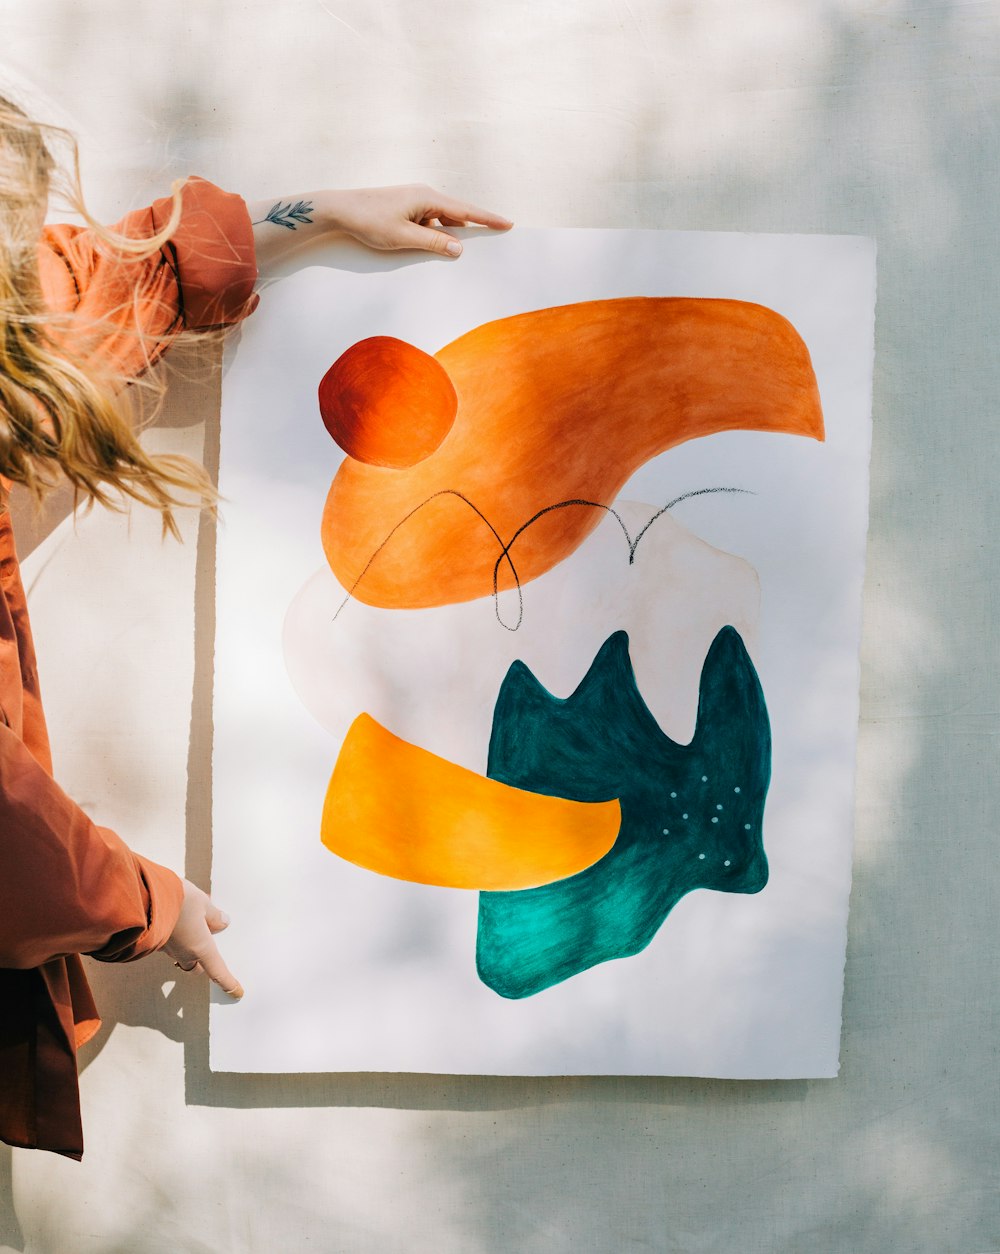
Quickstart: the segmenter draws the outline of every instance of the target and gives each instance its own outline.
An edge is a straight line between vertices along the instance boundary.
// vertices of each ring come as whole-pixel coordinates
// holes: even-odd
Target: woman
[[[230,327],[253,310],[256,275],[308,238],[340,231],[375,249],[415,248],[457,257],[462,245],[444,229],[473,223],[506,230],[507,220],[422,187],[327,191],[248,204],[198,178],[175,186],[173,194],[106,230],[87,214],[80,197],[75,148],[66,134],[37,124],[12,102],[0,96],[0,1139],[17,1146],[50,1149],[78,1159],[83,1155],[75,1052],[100,1026],[79,955],[126,962],[163,947],[183,970],[202,970],[233,998],[244,991],[221,957],[214,938],[228,920],[201,889],[135,853],[115,834],[97,825],[57,787],[52,772],[31,637],[6,500],[10,484],[21,484],[37,499],[58,476],[69,480],[81,500],[113,506],[124,495],[161,511],[165,529],[176,532],[172,511],[187,499],[211,506],[215,494],[204,469],[180,458],[150,456],[140,446],[123,404],[122,387],[147,371],[178,336]],[[51,188],[60,173],[50,150],[52,141],[70,145],[69,199],[88,225],[42,228]]]

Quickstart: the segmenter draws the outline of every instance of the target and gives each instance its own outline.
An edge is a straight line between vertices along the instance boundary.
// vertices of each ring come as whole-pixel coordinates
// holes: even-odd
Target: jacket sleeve
[[[129,961],[161,947],[174,928],[184,895],[179,876],[131,851],[115,833],[98,826],[57,785],[44,765],[5,720],[0,721],[0,967],[31,968],[68,954],[85,953],[106,961]],[[252,290],[256,277],[252,227],[243,200],[195,177],[182,188],[182,219],[169,241],[157,253],[136,260],[111,251],[91,230],[74,226],[47,227],[38,255],[43,296],[54,313],[72,316],[56,323],[56,334],[76,356],[127,381],[155,362],[180,330],[201,331],[233,324],[256,307]],[[126,216],[113,230],[130,237],[145,238],[159,231],[168,222],[173,203],[166,198]],[[22,626],[19,653],[31,647],[24,604]],[[23,603],[19,578],[5,593]]]
[[[203,331],[233,325],[255,309],[258,299],[252,292],[257,276],[252,225],[243,199],[194,176],[183,185],[181,219],[171,238],[158,252],[136,258],[115,251],[90,229],[69,225],[46,226],[38,256],[44,300],[54,312],[73,315],[57,336],[68,350],[127,379],[137,375],[156,362],[179,331]],[[130,238],[145,239],[161,230],[169,220],[173,201],[166,197],[129,214],[110,230]]]
[[[0,725],[0,793],[4,820],[0,834],[4,849],[0,879],[0,967],[30,968],[71,953],[87,953],[107,961],[127,961],[159,948],[170,935],[180,909],[184,889],[176,874],[133,853],[112,831],[96,826],[62,790],[8,726]]]

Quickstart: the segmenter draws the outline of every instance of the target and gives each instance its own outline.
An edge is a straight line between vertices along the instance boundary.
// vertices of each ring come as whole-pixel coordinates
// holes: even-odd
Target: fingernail
[[[446,252],[451,255],[456,257],[460,255],[462,251],[462,244],[456,240],[452,240],[446,247]]]
[[[229,996],[235,1000],[241,999],[244,995],[245,990],[241,985],[237,984],[232,990],[224,990],[227,996]]]
[[[223,927],[228,927],[231,921],[229,916],[224,912],[220,912],[221,923]]]

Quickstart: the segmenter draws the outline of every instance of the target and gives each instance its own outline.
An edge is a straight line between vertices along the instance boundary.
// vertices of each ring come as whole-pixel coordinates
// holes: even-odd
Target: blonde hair
[[[38,502],[62,475],[72,484],[77,500],[123,510],[127,497],[161,511],[164,531],[179,537],[172,509],[193,504],[214,508],[217,495],[205,468],[185,457],[146,453],[136,432],[151,421],[162,402],[163,381],[145,376],[140,387],[124,388],[132,380],[94,359],[65,347],[74,316],[53,314],[44,304],[38,265],[39,237],[50,193],[54,190],[83,218],[102,246],[123,261],[145,258],[158,251],[172,235],[180,219],[182,180],[173,185],[170,219],[158,233],[143,239],[125,238],[96,222],[87,210],[81,193],[77,144],[69,131],[35,122],[15,103],[0,94],[0,478],[24,486]],[[134,331],[149,362],[166,339],[144,332],[136,319]],[[102,328],[88,321],[86,333],[98,342]],[[52,151],[66,150],[69,159],[57,163]],[[113,330],[121,335],[120,316]],[[7,493],[0,484],[0,505]]]

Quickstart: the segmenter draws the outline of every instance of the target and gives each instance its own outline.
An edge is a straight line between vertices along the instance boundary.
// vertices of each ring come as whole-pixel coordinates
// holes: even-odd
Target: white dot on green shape
[[[717,816],[713,816],[711,820],[712,824],[718,823],[718,820],[719,821]]]
[[[730,866],[731,864],[730,860],[725,860],[723,865],[727,867]]]
[[[669,829],[664,828],[663,830],[662,828],[662,834],[667,835],[669,835]]]
[[[673,790],[670,794],[671,799],[676,799],[677,795],[678,794],[674,791]]]
[[[744,829],[748,831],[751,830],[751,824],[748,823],[744,825]]]
[[[703,852],[698,855],[700,861],[701,860],[705,860],[706,856]]]
[[[708,777],[703,775],[701,778],[703,782],[707,782],[708,778]]]
[[[688,820],[688,815],[686,812],[682,814],[682,819],[686,820],[687,818]]]
[[[742,791],[741,790],[739,786],[734,787],[734,793],[738,794]]]
[[[722,804],[718,804],[717,803],[716,808],[719,812],[723,810],[723,806]]]

